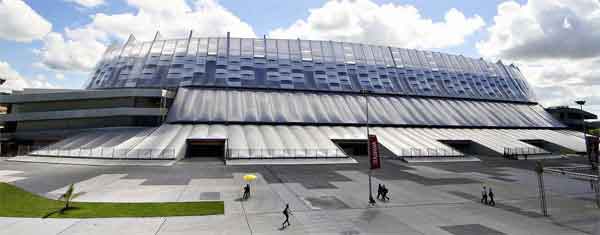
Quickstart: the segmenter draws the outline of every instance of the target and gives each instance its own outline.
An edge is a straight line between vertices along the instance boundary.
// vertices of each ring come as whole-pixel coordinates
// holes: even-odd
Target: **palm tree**
[[[61,213],[66,210],[70,208],[70,204],[72,200],[79,196],[80,196],[85,193],[83,192],[74,193],[74,184],[71,184],[65,193],[61,195],[58,199],[60,200],[64,200],[65,201],[65,205],[60,211]]]

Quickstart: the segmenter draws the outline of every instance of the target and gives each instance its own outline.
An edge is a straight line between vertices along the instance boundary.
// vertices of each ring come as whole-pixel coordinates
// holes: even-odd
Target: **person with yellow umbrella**
[[[242,198],[243,200],[247,200],[250,196],[250,182],[256,179],[256,175],[252,174],[247,174],[243,176],[244,181],[248,182],[244,188],[243,189],[244,193]]]

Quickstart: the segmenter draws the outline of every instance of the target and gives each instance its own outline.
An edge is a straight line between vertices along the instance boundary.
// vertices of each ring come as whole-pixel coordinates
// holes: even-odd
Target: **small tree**
[[[66,201],[64,207],[60,210],[61,214],[64,210],[70,209],[70,205],[71,201],[77,197],[82,195],[84,193],[82,192],[74,193],[74,184],[70,184],[70,185],[66,192],[63,194],[57,199]]]
[[[588,132],[592,135],[599,136],[600,136],[600,128],[595,128],[597,129],[593,129]]]

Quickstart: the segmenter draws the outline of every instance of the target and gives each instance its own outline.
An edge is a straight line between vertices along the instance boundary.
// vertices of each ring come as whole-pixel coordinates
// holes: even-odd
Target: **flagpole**
[[[366,106],[365,105],[366,113],[366,132],[367,136],[366,140],[367,146],[367,156],[370,163],[371,159],[370,152],[369,133],[369,103],[368,90],[362,90],[362,92],[365,98]],[[376,203],[372,196],[372,167],[369,167],[369,181],[368,179],[369,185],[369,203],[370,205],[374,205]]]

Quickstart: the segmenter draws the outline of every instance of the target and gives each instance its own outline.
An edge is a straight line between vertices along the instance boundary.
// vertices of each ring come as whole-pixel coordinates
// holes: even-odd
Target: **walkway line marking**
[[[165,223],[166,223],[167,217],[162,217],[163,219],[161,223],[158,228],[154,234],[157,235],[160,231]]]
[[[253,232],[250,224],[249,223],[248,217],[246,211],[246,209],[245,209],[243,201],[240,201],[244,216],[247,223],[247,225],[249,229],[251,235],[253,234]]]

